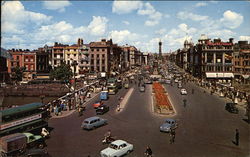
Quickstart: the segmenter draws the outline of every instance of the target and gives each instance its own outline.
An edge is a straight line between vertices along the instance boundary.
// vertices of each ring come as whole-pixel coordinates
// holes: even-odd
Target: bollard
[[[235,97],[234,102],[236,104],[238,104],[238,100],[237,97]]]

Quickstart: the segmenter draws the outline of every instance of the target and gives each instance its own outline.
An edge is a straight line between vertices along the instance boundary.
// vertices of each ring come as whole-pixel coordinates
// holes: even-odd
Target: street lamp
[[[73,91],[74,97],[74,107],[76,107],[76,97],[75,93],[76,87],[76,80],[75,76],[76,72],[76,66],[79,64],[74,60],[71,65],[71,66],[75,67],[73,69],[74,83],[74,93]]]

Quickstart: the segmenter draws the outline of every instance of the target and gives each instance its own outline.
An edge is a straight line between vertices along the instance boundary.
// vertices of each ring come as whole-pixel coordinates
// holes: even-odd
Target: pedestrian
[[[152,157],[153,152],[152,151],[150,147],[148,145],[144,154],[148,157]]]
[[[238,147],[239,143],[239,133],[238,129],[236,129],[235,138],[235,143]]]
[[[173,144],[175,141],[175,131],[176,130],[172,129],[170,131],[170,144]]]
[[[187,100],[185,98],[183,101],[184,109],[186,106],[186,104]]]

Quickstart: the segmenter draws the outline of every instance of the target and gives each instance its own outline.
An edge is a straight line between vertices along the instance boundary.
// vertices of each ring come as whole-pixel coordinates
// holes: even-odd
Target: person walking
[[[172,129],[170,131],[170,144],[173,144],[175,141],[175,131],[176,130]]]
[[[186,106],[186,104],[187,100],[185,98],[183,101],[184,109]]]
[[[239,143],[239,133],[238,129],[236,129],[235,136],[235,143],[238,147]]]
[[[145,157],[152,157],[153,153],[150,147],[148,145],[144,154],[147,156]]]

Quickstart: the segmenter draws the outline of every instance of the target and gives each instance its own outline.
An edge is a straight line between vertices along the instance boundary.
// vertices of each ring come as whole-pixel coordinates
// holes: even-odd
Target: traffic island
[[[167,93],[161,83],[157,82],[154,82],[153,85],[153,94],[152,92],[153,96],[153,109],[155,113],[167,115],[171,115],[175,114],[175,111],[170,101]]]

